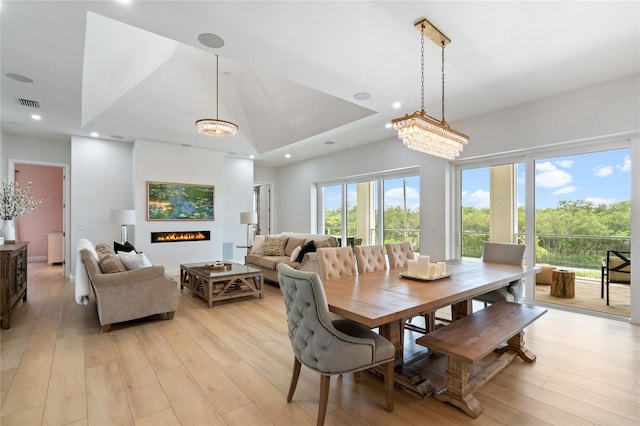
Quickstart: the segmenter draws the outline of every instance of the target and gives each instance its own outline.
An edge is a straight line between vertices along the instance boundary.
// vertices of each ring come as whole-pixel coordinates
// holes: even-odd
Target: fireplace
[[[210,231],[178,231],[174,232],[151,232],[151,243],[177,242],[194,241],[206,241],[210,240]]]

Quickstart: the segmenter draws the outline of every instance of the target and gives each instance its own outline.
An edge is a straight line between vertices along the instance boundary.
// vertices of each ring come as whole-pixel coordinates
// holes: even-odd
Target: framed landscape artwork
[[[214,220],[214,192],[215,187],[211,185],[206,185],[175,183],[157,182],[147,181],[147,217],[148,221],[159,220]]]

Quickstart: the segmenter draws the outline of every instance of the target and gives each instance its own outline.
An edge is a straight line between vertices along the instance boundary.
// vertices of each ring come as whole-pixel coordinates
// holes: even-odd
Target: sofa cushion
[[[265,236],[263,235],[256,235],[254,239],[250,254],[256,254],[260,255],[264,254],[263,250],[265,241]]]
[[[332,247],[328,239],[324,240],[321,240],[315,241],[315,245],[316,249],[319,248],[325,248]]]
[[[127,270],[131,270],[152,266],[150,262],[143,253],[127,252],[119,252],[118,256],[124,265]]]
[[[264,245],[263,252],[266,256],[285,256],[285,247],[288,239],[287,237],[271,236],[266,236]]]
[[[284,255],[289,256],[291,256],[292,253],[295,248],[301,246],[305,243],[305,239],[303,238],[299,238],[289,237],[284,250]]]
[[[102,273],[110,273],[123,272],[128,271],[120,259],[117,254],[108,253],[110,254],[99,254],[99,259],[98,264]]]
[[[309,252],[315,252],[316,248],[314,240],[310,240],[305,243],[301,248],[300,252],[296,260],[298,262],[302,262],[303,259],[305,254]]]
[[[132,252],[130,251],[136,252],[135,248],[132,244],[127,241],[123,244],[117,243],[119,242],[114,242],[114,250],[116,254],[120,252]]]
[[[266,255],[259,258],[258,265],[268,269],[276,269],[278,263],[282,263],[283,262],[288,263],[290,259],[286,256],[266,256]]]

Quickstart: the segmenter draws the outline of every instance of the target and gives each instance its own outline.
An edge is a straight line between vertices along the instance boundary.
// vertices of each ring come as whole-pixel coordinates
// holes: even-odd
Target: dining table
[[[404,325],[406,319],[446,307],[451,306],[453,321],[472,314],[472,298],[508,285],[510,282],[533,276],[539,271],[539,267],[482,262],[470,260],[446,260],[446,276],[439,279],[426,279],[406,278],[407,268],[390,269],[324,280],[323,284],[330,311],[340,316],[371,328],[378,328],[379,334],[389,340],[395,347],[395,379],[396,385],[411,394],[424,399],[435,391],[430,380],[420,372],[408,367],[404,363]]]

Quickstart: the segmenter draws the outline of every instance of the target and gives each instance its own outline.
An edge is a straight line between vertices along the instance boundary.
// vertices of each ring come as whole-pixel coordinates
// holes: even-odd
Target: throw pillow
[[[298,246],[291,252],[290,257],[290,262],[294,262],[298,260],[297,259],[302,247],[300,246]]]
[[[264,254],[263,249],[265,241],[265,236],[263,235],[256,235],[254,239],[250,254]]]
[[[284,237],[266,236],[264,245],[263,250],[264,254],[268,256],[284,256],[284,251],[288,238]]]
[[[99,259],[98,264],[102,273],[110,273],[123,272],[128,271],[120,259],[117,254],[106,254],[104,255],[99,255]]]
[[[339,245],[339,243],[336,237],[331,237],[328,239],[330,247],[338,247]]]
[[[316,248],[314,240],[311,240],[307,242],[302,246],[300,251],[296,260],[298,262],[302,262],[303,259],[305,254],[309,252],[315,252]]]
[[[134,246],[130,243],[128,241],[123,244],[118,243],[114,241],[114,250],[116,254],[119,252],[127,252],[136,251]]]
[[[290,256],[295,248],[303,245],[305,241],[305,239],[293,238],[289,238],[285,247],[284,251],[284,255]]]
[[[115,254],[112,248],[108,245],[103,243],[100,243],[95,246],[95,249],[96,253],[101,254]]]
[[[141,268],[151,266],[150,262],[148,260],[145,255],[141,253],[129,252],[119,252],[118,256],[124,265],[127,270],[132,270]]]

